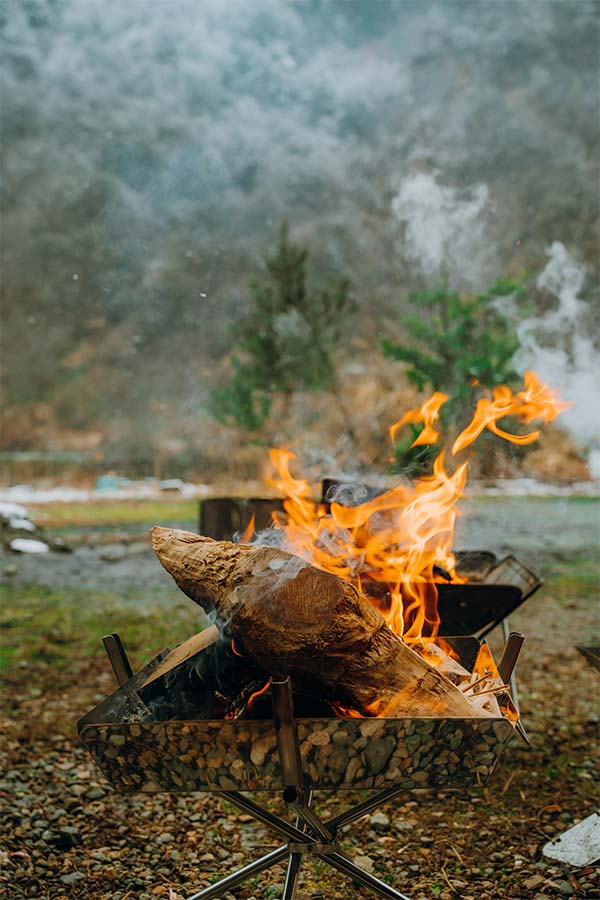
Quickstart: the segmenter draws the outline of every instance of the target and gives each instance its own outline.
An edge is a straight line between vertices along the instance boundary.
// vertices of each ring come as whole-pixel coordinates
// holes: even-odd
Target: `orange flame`
[[[285,518],[274,514],[275,524],[285,532],[283,548],[318,567],[353,582],[381,612],[390,628],[405,640],[416,641],[422,636],[435,636],[439,623],[437,608],[436,566],[445,569],[456,584],[464,580],[456,572],[452,547],[456,517],[460,514],[456,507],[465,490],[468,463],[464,462],[449,472],[444,451],[435,458],[432,475],[419,478],[413,486],[401,484],[357,506],[344,506],[333,501],[329,510],[312,500],[310,486],[306,480],[295,478],[290,471],[290,463],[296,456],[288,449],[272,449],[268,455],[277,475],[269,477],[269,482],[284,498]],[[491,398],[479,399],[472,421],[455,440],[450,454],[454,456],[475,440],[485,428],[517,444],[531,443],[539,435],[537,430],[525,435],[513,435],[498,428],[497,421],[510,414],[528,423],[537,418],[549,422],[567,407],[533,372],[525,372],[525,389],[515,394],[506,385],[495,388]],[[413,445],[438,442],[439,434],[434,426],[448,395],[437,392],[419,408],[408,411],[390,430],[392,440],[403,424],[423,422],[424,428]]]
[[[410,447],[414,447],[420,445],[435,444],[440,436],[433,426],[438,419],[441,406],[449,399],[449,395],[436,391],[421,407],[407,411],[402,418],[392,425],[389,434],[393,443],[397,432],[404,424],[424,422],[424,428]]]
[[[231,649],[234,654],[235,655],[241,658],[243,658],[243,654],[238,651],[235,645],[234,639],[232,639],[231,642]]]
[[[478,401],[473,420],[456,439],[452,448],[453,455],[459,452],[475,440],[485,428],[497,435],[517,445],[524,445],[534,442],[539,436],[539,429],[524,435],[513,435],[499,428],[497,424],[498,420],[509,415],[516,415],[526,423],[539,418],[547,424],[572,404],[559,401],[555,393],[546,385],[542,384],[534,372],[526,371],[524,375],[525,389],[515,394],[504,384],[493,389],[493,400],[482,398]]]
[[[252,539],[255,533],[255,514],[252,514],[251,518],[244,530],[240,538],[240,543],[244,544],[249,543]]]

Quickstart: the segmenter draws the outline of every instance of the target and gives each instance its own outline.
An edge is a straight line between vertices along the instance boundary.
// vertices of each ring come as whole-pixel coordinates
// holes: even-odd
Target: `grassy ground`
[[[186,600],[174,608],[171,615],[165,616],[164,609],[142,611],[123,606],[123,602],[116,603],[113,594],[94,592],[92,603],[88,588],[51,590],[31,584],[15,592],[11,587],[0,586],[0,627],[2,631],[0,650],[0,667],[4,669],[17,666],[28,671],[49,670],[53,681],[62,679],[61,686],[68,686],[73,676],[71,669],[74,659],[79,663],[96,660],[102,648],[101,637],[115,630],[123,635],[133,666],[139,668],[167,644],[174,646],[202,628],[203,612]]]
[[[75,737],[76,719],[113,690],[112,677],[99,640],[108,631],[120,631],[135,670],[165,645],[172,646],[203,626],[198,608],[181,594],[168,606],[165,601],[127,602],[128,582],[119,593],[89,582],[52,589],[33,582],[15,584],[8,579],[0,594],[3,666],[3,775],[0,788],[6,807],[2,856],[6,897],[46,900],[177,900],[275,846],[277,839],[213,795],[118,795],[110,790]],[[544,588],[511,618],[511,625],[528,635],[519,669],[522,715],[533,746],[528,748],[514,738],[488,788],[457,792],[412,791],[385,809],[388,825],[377,825],[367,816],[341,837],[350,856],[367,855],[376,874],[416,900],[559,900],[564,897],[600,897],[597,874],[593,869],[569,870],[542,857],[543,844],[594,810],[598,798],[593,774],[597,758],[598,675],[575,649],[575,643],[590,643],[597,623],[598,565],[593,551],[543,556]],[[307,862],[302,871],[300,898],[367,899],[369,893],[333,874],[320,862]],[[279,866],[234,891],[235,898],[279,897],[285,870]],[[319,796],[322,814],[332,815],[346,804],[342,797]],[[496,652],[502,640],[495,634],[491,640]]]
[[[197,521],[198,513],[198,499],[175,499],[105,500],[96,500],[92,502],[76,503],[29,504],[28,508],[37,524],[47,528],[79,528],[85,526],[112,526],[133,525],[151,522],[176,521]]]

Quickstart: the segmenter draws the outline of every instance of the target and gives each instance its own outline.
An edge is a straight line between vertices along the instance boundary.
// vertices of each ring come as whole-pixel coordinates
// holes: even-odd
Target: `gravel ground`
[[[414,791],[351,826],[341,839],[346,852],[415,900],[559,900],[563,898],[600,898],[600,882],[596,868],[571,869],[543,858],[542,846],[597,807],[598,675],[575,649],[577,643],[591,643],[597,626],[598,548],[598,504],[593,502],[519,501],[485,500],[465,522],[462,545],[512,550],[525,562],[534,562],[546,585],[511,618],[511,625],[528,637],[518,669],[522,718],[532,743],[530,748],[514,737],[488,787],[466,791]],[[0,788],[4,808],[1,881],[7,898],[50,900],[180,900],[277,845],[277,838],[211,794],[128,796],[113,793],[74,736],[76,719],[114,689],[101,652],[92,659],[70,643],[68,664],[58,669],[41,658],[6,669],[3,681],[3,773]],[[13,602],[27,583],[50,587],[87,584],[91,593],[111,590],[133,608],[144,600],[159,614],[183,598],[143,545],[116,542],[66,555],[38,558],[3,557],[0,565]],[[357,900],[371,895],[320,864],[307,862],[302,870],[298,900],[325,898]],[[279,865],[226,898],[279,898],[285,870]],[[321,794],[316,799],[324,818],[340,810],[355,797]],[[71,641],[68,620],[55,640]],[[490,636],[496,653],[502,641],[500,633]],[[268,801],[280,809],[276,796]]]

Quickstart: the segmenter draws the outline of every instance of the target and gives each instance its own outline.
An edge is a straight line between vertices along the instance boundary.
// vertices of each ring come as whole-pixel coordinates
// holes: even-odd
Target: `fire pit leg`
[[[338,851],[319,854],[320,858],[327,862],[334,868],[363,886],[372,890],[375,894],[388,900],[411,900],[408,897],[356,865],[342,853]]]
[[[291,852],[284,887],[283,900],[292,900],[294,899],[303,855],[301,853]],[[312,804],[314,795],[314,791],[312,789],[305,793],[302,799],[303,806],[310,808]],[[299,829],[302,825],[302,831],[306,833],[307,829],[307,825],[302,823],[302,817],[298,813],[295,824]]]
[[[287,843],[215,884],[191,896],[187,900],[209,900],[240,884],[248,878],[288,858],[288,864],[282,900],[294,900],[300,869],[304,855],[309,854],[319,858],[343,874],[387,900],[410,900],[406,896],[356,865],[341,851],[336,842],[337,831],[344,825],[404,792],[404,788],[381,791],[344,813],[324,822],[312,810],[313,791],[308,789],[303,773],[296,722],[294,718],[292,685],[289,678],[278,680],[271,678],[271,687],[284,802],[296,812],[296,824],[293,825],[260,806],[253,800],[236,791],[223,791],[223,797],[287,839]]]
[[[282,900],[291,900],[295,897],[299,873],[302,862],[302,853],[291,852],[289,859]],[[311,790],[302,798],[308,808],[312,805],[314,792]],[[306,825],[302,825],[302,821],[300,815],[297,815],[295,824],[298,828],[302,827],[302,831],[306,832]]]
[[[291,852],[289,860],[284,887],[283,896],[283,900],[294,900],[298,881],[299,872],[302,861],[302,853]]]
[[[284,860],[288,855],[287,844],[258,859],[207,888],[187,898],[187,900],[208,900],[210,898],[223,896],[228,890],[241,884],[247,879]]]
[[[282,772],[283,798],[297,813],[296,828],[302,821],[306,836],[304,844],[289,844],[290,857],[284,890],[283,900],[294,900],[299,871],[304,853],[311,852],[344,874],[388,900],[410,900],[406,896],[357,866],[340,851],[336,844],[336,835],[339,825],[334,820],[330,823],[325,823],[311,810],[312,790],[308,795],[303,787],[304,782],[298,736],[293,707],[293,694],[290,677],[283,680],[270,679],[277,741]],[[374,801],[378,804],[391,795],[395,795],[396,791],[384,791],[361,806],[370,806]],[[346,820],[357,818],[361,813],[354,814],[354,809]]]

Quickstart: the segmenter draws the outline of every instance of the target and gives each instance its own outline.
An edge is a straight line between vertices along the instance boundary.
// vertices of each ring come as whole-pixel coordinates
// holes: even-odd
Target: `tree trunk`
[[[395,716],[475,717],[487,714],[476,708],[456,687],[394,634],[380,615],[351,583],[314,567],[295,556],[275,548],[219,542],[186,531],[156,527],[152,531],[153,547],[163,567],[172,575],[183,592],[209,612],[215,610],[221,627],[229,631],[238,649],[271,675],[307,677],[322,684],[324,699],[334,699],[366,715],[383,712]]]

